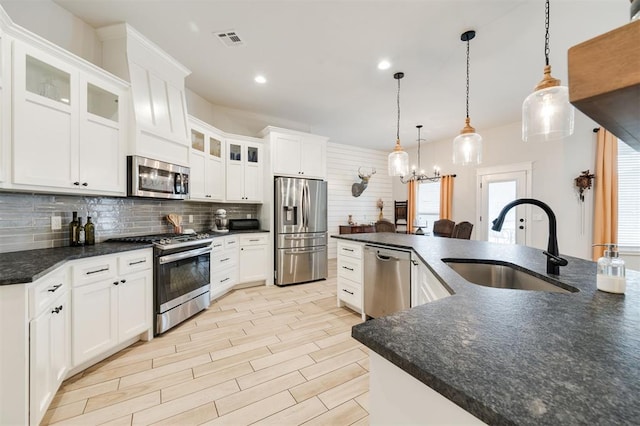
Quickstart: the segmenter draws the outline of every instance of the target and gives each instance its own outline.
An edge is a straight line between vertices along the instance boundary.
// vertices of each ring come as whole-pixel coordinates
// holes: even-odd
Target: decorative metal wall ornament
[[[585,171],[582,171],[580,175],[574,179],[575,185],[578,189],[579,193],[579,198],[581,202],[584,202],[584,191],[592,188],[592,182],[596,175],[590,173],[590,169]]]
[[[369,180],[373,174],[377,173],[376,172],[375,168],[371,168],[371,173],[367,174],[361,172],[361,167],[359,167],[358,172],[358,176],[361,180],[361,182],[353,183],[352,186],[352,193],[353,197],[359,197],[364,191],[367,188]]]

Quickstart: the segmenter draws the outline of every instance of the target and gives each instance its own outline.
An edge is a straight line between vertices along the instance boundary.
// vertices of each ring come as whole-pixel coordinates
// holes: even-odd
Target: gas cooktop
[[[187,247],[204,243],[210,242],[214,239],[207,233],[181,234],[160,234],[137,236],[129,236],[113,238],[108,240],[114,242],[128,242],[149,243],[153,243],[155,247],[165,250],[183,247]]]

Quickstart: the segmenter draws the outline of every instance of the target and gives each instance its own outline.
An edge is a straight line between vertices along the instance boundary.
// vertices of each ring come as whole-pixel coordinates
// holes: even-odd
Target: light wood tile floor
[[[220,424],[225,425],[268,424],[279,425],[368,425],[368,353],[366,348],[350,337],[351,327],[361,321],[359,315],[345,308],[336,308],[336,260],[329,262],[329,278],[324,281],[281,288],[263,286],[237,290],[217,300],[210,308],[150,342],[139,342],[65,381],[53,401],[42,424],[121,425],[161,424],[170,425]]]

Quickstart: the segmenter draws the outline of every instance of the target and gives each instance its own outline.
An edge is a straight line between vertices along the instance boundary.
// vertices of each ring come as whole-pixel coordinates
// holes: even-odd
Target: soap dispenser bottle
[[[616,244],[602,244],[605,248],[603,257],[599,258],[597,262],[597,289],[605,292],[622,294],[625,293],[626,288],[625,267],[625,263],[623,259],[619,258],[619,255]]]

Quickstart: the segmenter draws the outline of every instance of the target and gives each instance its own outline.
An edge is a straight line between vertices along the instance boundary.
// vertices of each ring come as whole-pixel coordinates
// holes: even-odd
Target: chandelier
[[[434,167],[434,176],[427,176],[421,168],[420,166],[421,156],[421,141],[423,140],[420,136],[422,125],[417,125],[416,127],[418,130],[418,164],[419,174],[414,166],[411,172],[408,176],[400,176],[400,179],[403,184],[405,184],[411,181],[423,182],[424,181],[431,182],[435,182],[439,181],[441,177],[439,168]]]

